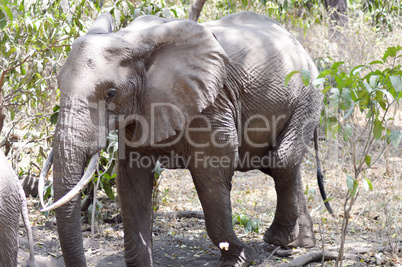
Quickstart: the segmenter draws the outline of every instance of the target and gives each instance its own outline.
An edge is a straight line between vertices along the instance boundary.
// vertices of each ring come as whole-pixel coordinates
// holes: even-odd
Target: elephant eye
[[[115,96],[116,92],[117,92],[115,88],[108,88],[106,91],[106,99],[109,100]]]

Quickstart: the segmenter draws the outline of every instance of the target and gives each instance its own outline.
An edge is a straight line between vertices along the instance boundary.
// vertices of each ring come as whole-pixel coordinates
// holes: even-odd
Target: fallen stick
[[[171,218],[175,219],[188,218],[193,218],[204,219],[204,215],[202,211],[176,211],[174,212],[164,212],[156,213],[154,216],[154,220],[156,217]]]
[[[193,218],[204,219],[204,215],[202,211],[176,211],[172,212],[159,212],[153,215],[155,220],[158,217],[168,218],[172,219],[191,218]],[[114,217],[110,219],[111,218],[109,218],[102,220],[106,223],[122,223],[122,219],[120,214],[119,214]]]
[[[313,251],[309,253],[301,256],[288,263],[277,265],[279,267],[296,267],[305,265],[311,262],[317,261],[321,261],[324,256],[324,260],[336,260],[337,256],[338,256],[338,252],[334,252],[326,251],[324,253],[321,251]],[[344,259],[352,259],[356,260],[357,258],[357,254],[346,253],[345,255],[344,253]]]

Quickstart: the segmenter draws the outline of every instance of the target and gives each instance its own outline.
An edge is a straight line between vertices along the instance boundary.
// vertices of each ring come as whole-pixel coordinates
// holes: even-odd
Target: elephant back
[[[273,92],[268,92],[276,95],[275,100],[282,99],[282,106],[288,109],[305,91],[302,79],[296,75],[290,80],[289,86],[285,88],[284,80],[289,73],[295,70],[308,69],[311,73],[312,80],[318,75],[318,71],[313,61],[297,39],[277,22],[269,17],[251,12],[241,12],[224,17],[223,19],[202,24],[214,32],[219,42],[229,57],[228,76],[238,77],[241,76],[246,78],[236,79],[239,84],[238,88],[240,95],[255,94],[262,90],[269,90]]]

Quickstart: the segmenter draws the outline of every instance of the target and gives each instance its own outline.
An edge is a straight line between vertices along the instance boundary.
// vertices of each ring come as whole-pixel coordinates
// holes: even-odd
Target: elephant
[[[24,222],[27,234],[29,247],[29,260],[27,266],[33,267],[35,266],[34,255],[34,247],[31,227],[29,222],[27,205],[24,191],[14,171],[9,164],[3,152],[0,150],[0,230],[0,238],[1,242],[0,253],[0,266],[8,267],[9,266],[17,266],[18,242],[19,214],[21,213],[23,221]]]
[[[253,12],[242,12],[229,15],[216,21],[199,24],[189,20],[169,19],[152,16],[140,16],[125,28],[115,32],[112,15],[105,13],[100,15],[85,35],[74,40],[70,54],[57,76],[60,93],[60,110],[53,143],[54,185],[55,203],[43,210],[55,209],[59,237],[66,266],[85,266],[80,221],[80,191],[91,178],[101,149],[105,147],[108,133],[117,129],[119,138],[117,187],[124,230],[125,261],[127,266],[152,266],[152,213],[151,200],[155,164],[159,161],[164,168],[187,168],[190,172],[204,212],[207,233],[213,244],[221,248],[219,266],[246,266],[252,263],[256,251],[238,239],[233,229],[230,196],[232,177],[236,171],[260,170],[274,178],[277,195],[277,205],[274,220],[264,235],[264,241],[281,246],[312,247],[316,244],[312,221],[308,212],[304,195],[300,168],[302,159],[317,128],[321,109],[322,95],[312,83],[305,84],[301,76],[293,75],[285,87],[285,79],[290,72],[303,69],[309,71],[312,80],[319,74],[313,61],[298,41],[275,20]],[[318,167],[318,179],[323,176]]]

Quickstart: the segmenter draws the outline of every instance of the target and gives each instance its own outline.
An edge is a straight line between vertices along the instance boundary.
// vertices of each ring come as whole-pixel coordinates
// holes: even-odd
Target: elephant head
[[[51,206],[47,210],[57,207],[56,212],[57,223],[63,255],[67,266],[86,266],[83,250],[80,217],[80,198],[76,195],[84,185],[84,180],[90,179],[93,168],[81,180],[89,157],[93,159],[90,165],[94,166],[99,152],[105,145],[108,131],[119,128],[119,138],[134,146],[151,146],[175,135],[183,129],[187,119],[200,112],[213,103],[225,81],[227,56],[211,31],[191,21],[174,21],[148,16],[140,17],[123,30],[113,33],[114,28],[111,14],[100,15],[86,35],[75,40],[70,53],[57,78],[60,89],[60,111],[53,144],[54,164],[54,196],[57,201],[70,192],[67,198]],[[67,203],[60,207],[60,203]]]

